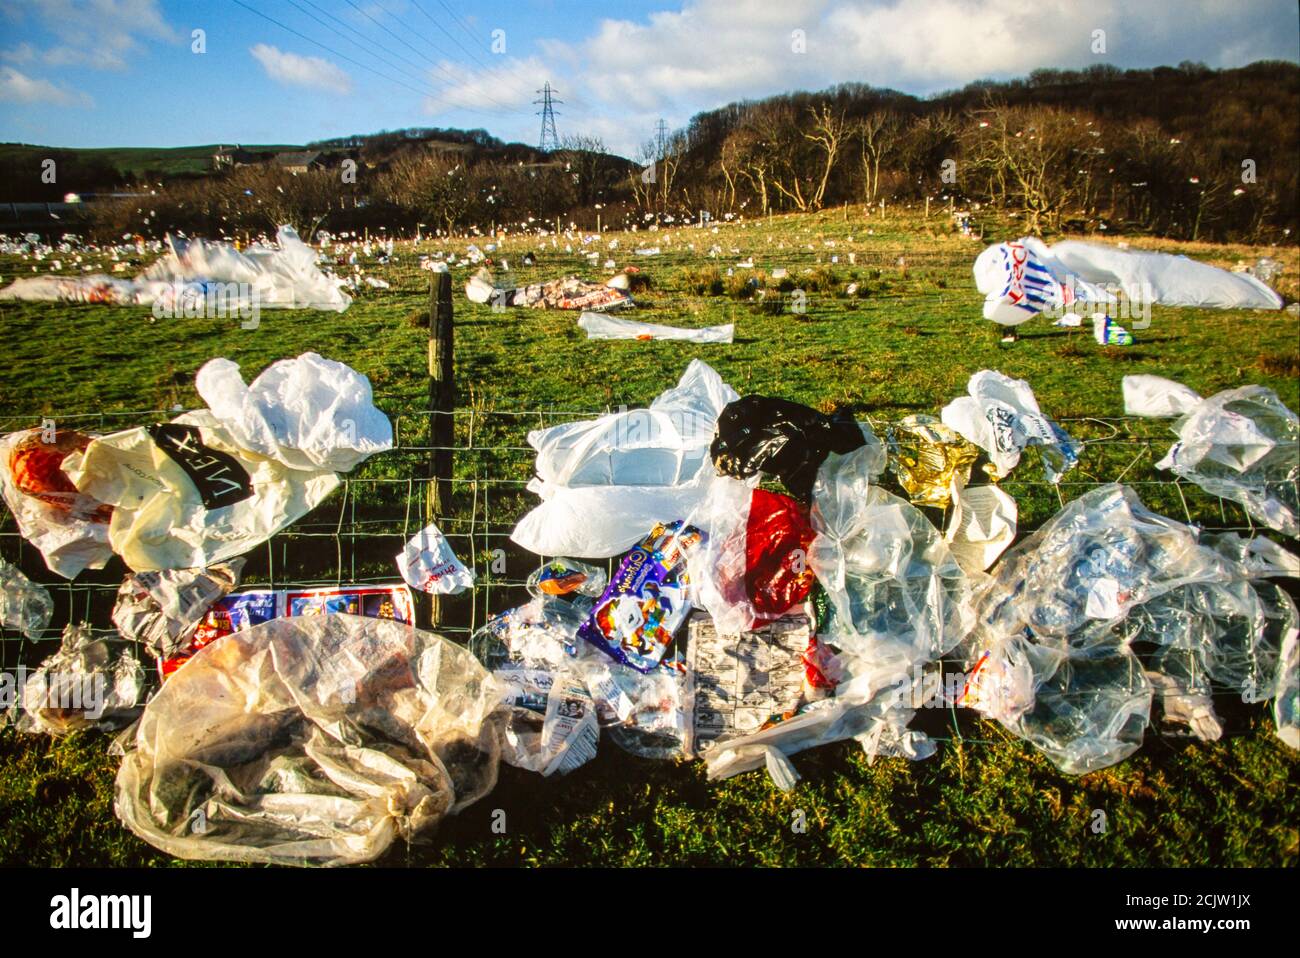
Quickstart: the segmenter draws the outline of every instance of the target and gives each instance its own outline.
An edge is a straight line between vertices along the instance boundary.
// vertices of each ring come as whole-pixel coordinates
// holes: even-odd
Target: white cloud
[[[428,85],[439,92],[425,99],[425,111],[432,115],[458,109],[470,109],[483,112],[496,112],[520,109],[535,97],[535,92],[548,77],[546,64],[534,57],[523,60],[503,58],[489,70],[473,69],[444,60],[428,73]]]
[[[1080,69],[1100,62],[1132,68],[1199,60],[1216,67],[1232,67],[1262,59],[1300,60],[1296,7],[1292,0],[1191,0],[1178,4],[1135,4],[1113,0],[1035,0],[825,0],[688,0],[680,10],[654,13],[642,19],[608,18],[596,22],[585,35],[537,40],[539,56],[526,61],[526,74],[552,80],[566,101],[560,127],[609,130],[609,147],[630,154],[651,132],[644,120],[663,116],[678,126],[700,111],[798,89],[819,90],[842,82],[860,82],[921,95],[958,87],[977,79],[1020,77],[1039,67]],[[483,71],[457,70],[459,83],[430,105],[441,110],[452,99],[485,106],[485,92],[510,103],[528,103],[518,84],[507,89],[502,66]],[[1094,30],[1105,30],[1106,54],[1093,53]],[[806,53],[795,52],[792,33],[802,29]],[[532,123],[520,119],[512,127],[522,135]]]
[[[51,66],[68,66],[118,70],[127,68],[132,60],[140,56],[143,39],[174,41],[178,36],[164,19],[157,0],[43,0],[38,4],[25,3],[20,0],[1,0],[0,9],[11,19],[21,23],[30,17],[57,41],[40,52],[27,42],[19,49]]]
[[[0,101],[29,105],[38,104],[47,104],[59,106],[89,106],[93,103],[86,94],[61,88],[46,80],[27,76],[13,67],[3,66],[0,70]]]
[[[350,75],[332,62],[323,58],[312,56],[303,56],[281,50],[274,46],[260,43],[250,48],[250,52],[271,79],[284,84],[323,90],[340,94],[348,94],[353,87]]]

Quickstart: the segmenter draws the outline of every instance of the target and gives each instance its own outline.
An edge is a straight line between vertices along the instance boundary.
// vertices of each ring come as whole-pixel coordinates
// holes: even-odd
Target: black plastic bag
[[[778,477],[792,495],[805,503],[809,500],[818,469],[830,453],[847,453],[863,445],[865,440],[861,429],[847,411],[839,410],[828,416],[806,406],[782,399],[752,395],[743,397],[723,407],[709,451],[719,474],[744,479],[761,472]]]

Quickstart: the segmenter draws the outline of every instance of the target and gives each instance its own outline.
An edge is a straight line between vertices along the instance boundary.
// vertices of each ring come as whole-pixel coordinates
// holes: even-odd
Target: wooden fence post
[[[453,464],[455,387],[454,373],[452,285],[450,271],[433,273],[431,288],[428,357],[429,385],[429,483],[426,520],[431,523],[441,521],[451,505],[451,483]],[[431,623],[436,629],[441,623],[441,610],[438,598],[435,594],[432,598]]]

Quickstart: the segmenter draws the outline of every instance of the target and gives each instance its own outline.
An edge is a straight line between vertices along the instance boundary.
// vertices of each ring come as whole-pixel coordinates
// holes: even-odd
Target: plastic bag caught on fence
[[[1276,689],[1281,645],[1298,620],[1295,607],[1282,588],[1259,577],[1279,571],[1270,562],[1243,561],[1252,551],[1248,542],[1235,535],[1199,540],[1194,529],[1148,511],[1130,488],[1110,484],[1084,494],[1004,556],[981,603],[979,626],[964,645],[972,672],[960,704],[976,708],[1041,749],[1061,770],[1077,775],[1116,763],[1140,748],[1156,690],[1161,693],[1167,717],[1190,725],[1194,733],[1212,736],[1218,723],[1207,697],[1212,682],[1238,690],[1245,701],[1263,701]]]
[[[290,469],[277,460],[246,450],[216,417],[204,409],[179,416],[173,422],[123,431],[93,440],[84,452],[71,454],[64,462],[64,471],[80,491],[115,507],[108,533],[112,547],[132,570],[202,568],[246,552],[313,509],[340,484],[333,472]]]
[[[725,477],[711,476],[705,498],[686,520],[687,524],[707,531],[707,538],[686,555],[694,605],[706,609],[720,633],[734,636],[786,614],[806,600],[815,578],[807,558],[814,534],[808,515],[808,509],[789,496],[749,487],[746,483]]]
[[[0,492],[16,521],[20,534],[41,552],[50,570],[68,579],[74,578],[86,568],[101,569],[113,555],[109,540],[110,507],[88,495],[80,494],[62,467],[68,457],[90,444],[92,437],[70,431],[59,430],[50,437],[44,429],[33,429],[0,436]]]
[[[1183,414],[1172,426],[1179,439],[1157,465],[1191,481],[1209,493],[1241,503],[1253,517],[1290,537],[1300,535],[1300,420],[1271,389],[1255,385],[1224,391],[1193,404],[1187,388],[1171,382],[1163,389],[1153,388],[1152,377],[1124,377],[1126,409],[1132,414],[1148,416]]]
[[[116,784],[118,816],[136,835],[167,853],[181,858],[298,865],[343,865],[375,860],[396,840],[411,840],[490,792],[496,781],[503,721],[499,687],[469,651],[432,634],[393,621],[335,614],[272,620],[203,649],[162,687],[129,737]]]
[[[309,352],[295,358],[276,361],[245,386],[237,364],[225,358],[212,359],[199,370],[194,381],[198,393],[238,447],[277,460],[289,468],[308,471],[349,472],[369,456],[393,448],[393,434],[389,419],[374,406],[369,379],[345,365]]]
[[[398,568],[406,582],[418,590],[434,594],[458,594],[473,586],[475,574],[462,564],[441,532],[435,524],[431,524],[407,542],[402,553],[396,557]]]
[[[888,434],[889,465],[914,505],[947,509],[955,485],[963,486],[969,482],[971,468],[979,456],[979,449],[933,417],[922,415],[910,415],[891,427]]]
[[[170,659],[188,648],[199,624],[214,603],[237,587],[245,559],[237,558],[205,569],[147,571],[128,576],[119,589],[112,615],[113,623],[124,638],[141,644],[156,658]]]
[[[719,411],[738,396],[707,364],[693,359],[676,386],[659,395],[647,409],[623,410],[590,420],[567,423],[529,433],[528,442],[537,451],[536,478],[527,486],[544,500],[517,524],[510,538],[526,549],[540,555],[614,556],[633,546],[654,524],[686,516],[706,491],[697,477],[706,459]]]
[[[828,416],[800,404],[777,398],[749,395],[728,404],[721,412],[709,451],[718,474],[740,479],[766,474],[778,477],[792,495],[804,502],[808,500],[818,469],[830,453],[847,453],[866,442],[874,443],[873,453],[884,459],[877,440],[844,412]]]
[[[45,587],[31,581],[14,565],[0,557],[0,625],[20,632],[30,639],[38,639],[49,624],[53,611],[53,600]]]
[[[820,471],[813,492],[811,521],[816,534],[809,551],[809,563],[829,598],[830,613],[819,633],[849,656],[875,666],[898,661],[908,666],[936,659],[959,643],[974,624],[974,590],[983,577],[963,571],[941,534],[915,506],[875,485],[875,448],[866,446],[846,455],[829,457]]]
[[[64,631],[60,648],[27,677],[22,688],[23,714],[17,726],[20,731],[61,736],[80,729],[114,729],[133,720],[144,697],[144,671],[130,650],[94,637],[89,624],[69,624]]]
[[[525,584],[529,593],[536,598],[559,597],[578,597],[599,598],[608,583],[605,571],[592,565],[569,558],[557,557],[532,572]]]
[[[1024,448],[1029,445],[1040,446],[1046,480],[1054,484],[1077,463],[1081,447],[1054,421],[1042,413],[1028,382],[1012,379],[994,370],[982,370],[973,374],[968,384],[969,395],[955,399],[941,411],[942,422],[987,452],[992,466],[994,479],[1004,478],[1018,464]]]

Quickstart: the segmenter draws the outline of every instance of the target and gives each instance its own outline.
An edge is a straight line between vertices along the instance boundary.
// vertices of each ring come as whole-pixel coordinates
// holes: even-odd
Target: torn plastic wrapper
[[[392,426],[386,416],[374,406],[369,380],[346,365],[309,352],[292,359],[281,360],[264,369],[247,387],[241,378],[238,365],[227,359],[213,359],[200,368],[194,383],[198,393],[238,447],[274,459],[295,470],[349,472],[369,456],[393,448]]]
[[[587,339],[608,340],[634,340],[638,341],[665,340],[687,341],[704,344],[715,343],[733,343],[734,325],[728,324],[695,328],[678,327],[611,317],[584,311],[578,321],[578,326],[587,333]]]
[[[1208,492],[1240,503],[1251,515],[1271,528],[1293,537],[1300,535],[1300,418],[1284,405],[1273,390],[1255,385],[1227,390],[1193,404],[1188,387],[1154,377],[1124,377],[1126,409],[1133,414],[1155,417],[1183,413],[1172,428],[1179,438],[1156,467],[1170,470]]]
[[[967,573],[977,573],[988,569],[1015,539],[1017,530],[1018,508],[1014,499],[995,485],[980,485],[969,487],[955,486],[951,497],[953,509],[945,536],[950,552]]]
[[[889,463],[913,505],[946,509],[949,505],[954,484],[964,485],[969,482],[971,468],[979,456],[979,449],[933,417],[922,415],[910,415],[891,427],[888,434]]]
[[[129,649],[105,639],[95,639],[89,624],[69,624],[64,630],[60,649],[41,664],[22,684],[22,714],[17,726],[19,731],[61,736],[77,730],[90,729],[108,730],[126,725],[135,718],[144,697],[144,672],[139,662]]]
[[[763,474],[777,476],[794,497],[807,503],[819,467],[830,453],[846,453],[875,439],[844,411],[828,416],[800,404],[781,399],[750,395],[730,403],[721,411],[709,452],[717,472],[721,475],[744,479]]]
[[[216,600],[193,632],[190,641],[177,656],[159,659],[159,673],[164,680],[182,666],[199,650],[229,635],[278,618],[342,613],[370,618],[389,619],[408,624],[414,623],[414,606],[411,593],[405,585],[344,585],[332,587],[272,590],[256,589],[233,593]]]
[[[528,488],[544,500],[521,520],[510,535],[513,541],[536,554],[610,557],[626,551],[656,523],[687,516],[706,490],[697,477],[706,459],[719,411],[737,396],[707,364],[693,359],[676,386],[659,395],[647,409],[623,410],[590,420],[567,423],[529,433],[529,444],[537,450],[536,474]]]
[[[120,587],[112,615],[113,623],[124,638],[141,644],[155,657],[172,658],[190,646],[195,630],[214,603],[237,587],[244,560],[237,558],[205,569],[147,571],[128,576]]]
[[[45,587],[31,581],[14,565],[0,557],[0,626],[19,631],[30,640],[38,640],[48,626],[53,613],[53,600]]]
[[[578,630],[578,637],[621,663],[642,672],[649,672],[658,666],[690,610],[686,555],[706,538],[701,531],[678,520],[668,524],[659,524],[626,556],[585,622]]]
[[[473,586],[475,574],[465,567],[456,556],[450,545],[435,524],[431,524],[408,541],[402,553],[397,556],[397,566],[406,582],[418,590],[433,594],[458,594]]]
[[[20,534],[41,552],[50,570],[70,580],[84,570],[102,568],[114,554],[109,542],[110,507],[90,496],[79,493],[62,468],[67,458],[90,443],[93,437],[62,431],[55,432],[52,443],[45,443],[45,430],[33,429],[0,436],[0,490],[17,523]]]
[[[1042,413],[1028,383],[1013,379],[993,370],[982,370],[972,375],[968,384],[969,395],[955,399],[942,410],[942,423],[987,452],[993,469],[991,475],[995,480],[1003,478],[1018,464],[1024,448],[1030,444],[1040,447],[1046,480],[1054,484],[1077,463],[1081,447],[1056,423]]]
[[[396,840],[411,840],[487,794],[496,783],[502,731],[501,689],[467,649],[399,622],[341,614],[276,619],[201,650],[150,702],[130,738],[116,782],[116,813],[135,834],[168,854],[183,858],[297,865],[340,865],[374,861]]]
[[[557,557],[531,573],[526,583],[529,593],[537,598],[551,597],[580,596],[599,598],[608,584],[605,571],[592,565],[568,558]]]
[[[108,533],[112,547],[132,570],[202,568],[248,551],[314,508],[340,484],[333,472],[290,470],[280,462],[243,449],[210,411],[189,412],[168,423],[122,431],[94,440],[83,453],[73,453],[64,462],[63,469],[80,491],[115,507]]]

